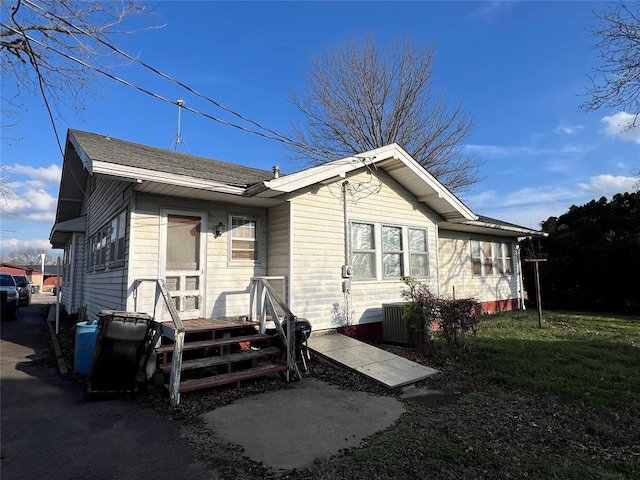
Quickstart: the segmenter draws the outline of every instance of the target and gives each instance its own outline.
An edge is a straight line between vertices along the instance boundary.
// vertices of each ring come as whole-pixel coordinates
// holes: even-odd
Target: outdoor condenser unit
[[[405,303],[400,302],[396,303],[382,304],[383,330],[383,340],[387,342],[405,344],[409,344],[413,343],[413,329],[407,320],[403,319],[404,311],[404,307]]]

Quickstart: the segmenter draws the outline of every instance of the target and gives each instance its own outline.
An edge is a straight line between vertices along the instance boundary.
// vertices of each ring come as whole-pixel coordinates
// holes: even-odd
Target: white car
[[[19,307],[19,292],[15,281],[12,275],[8,273],[0,273],[0,295],[2,315],[2,320],[13,320],[17,319]]]

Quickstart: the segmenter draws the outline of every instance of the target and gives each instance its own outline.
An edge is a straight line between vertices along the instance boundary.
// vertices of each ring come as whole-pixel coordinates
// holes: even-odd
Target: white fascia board
[[[521,227],[513,225],[507,225],[491,223],[491,222],[474,221],[472,222],[463,222],[466,224],[480,227],[485,228],[496,229],[521,234],[521,236],[541,236],[545,237],[548,236],[548,233],[535,230],[524,227]]]
[[[396,147],[397,157],[394,158],[401,161],[434,192],[437,197],[446,201],[467,220],[477,220],[478,217],[459,199],[434,177],[421,165],[411,157],[408,153],[398,146]],[[428,202],[428,196],[421,197],[417,200]]]
[[[319,183],[325,183],[330,179],[334,179],[344,178],[348,172],[361,168],[366,165],[371,165],[390,158],[395,158],[395,152],[400,148],[396,143],[356,155],[340,159],[271,180],[263,182],[259,187],[257,186],[248,190],[248,195],[259,194],[265,189],[275,191],[275,194],[266,193],[265,196],[274,196],[283,193],[289,193],[308,186]]]
[[[514,225],[507,225],[481,221],[464,221],[462,222],[440,222],[439,225],[442,230],[462,231],[491,234],[492,229],[493,230],[512,233],[515,234],[509,236],[520,237],[536,236],[547,237],[548,233]]]
[[[107,162],[93,161],[93,167],[95,173],[137,182],[142,181],[147,181],[204,190],[238,195],[242,195],[246,190],[242,187],[236,187],[214,181],[156,171],[134,167],[120,165]]]
[[[444,200],[466,220],[477,220],[477,216],[460,200],[428,172],[403,149],[398,144],[395,143],[372,150],[353,156],[344,158],[265,182],[248,189],[247,194],[251,196],[256,195],[266,197],[272,197],[285,193],[289,193],[314,184],[325,182],[330,179],[336,179],[344,177],[347,173],[366,166],[384,162],[391,159],[400,161],[428,186],[430,191],[439,198]]]

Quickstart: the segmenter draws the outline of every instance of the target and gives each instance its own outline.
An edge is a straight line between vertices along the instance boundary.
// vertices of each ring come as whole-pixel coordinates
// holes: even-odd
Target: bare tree
[[[640,110],[640,2],[627,3],[623,2],[616,2],[608,11],[594,13],[600,24],[591,27],[591,33],[598,39],[594,46],[598,53],[600,64],[593,67],[587,87],[590,99],[580,106],[587,111],[594,111],[604,107],[614,108],[619,111],[624,111],[635,115],[635,120],[629,128],[635,128]]]
[[[460,104],[449,110],[442,95],[434,95],[432,91],[433,48],[416,48],[411,40],[395,41],[388,55],[384,57],[372,36],[362,42],[348,42],[334,51],[326,51],[314,61],[305,90],[291,93],[291,100],[303,116],[303,125],[294,125],[292,136],[296,142],[290,146],[294,158],[315,165],[396,142],[451,190],[459,192],[465,190],[478,181],[477,164],[463,150],[462,143],[472,129],[472,122]]]
[[[41,98],[47,112],[61,152],[62,146],[55,122],[60,119],[65,108],[77,111],[83,110],[85,96],[97,82],[99,70],[108,70],[111,66],[113,50],[109,46],[117,35],[130,32],[121,29],[123,22],[133,14],[145,12],[145,7],[134,0],[124,0],[117,2],[98,0],[2,0],[0,4],[0,71],[3,87],[10,85],[14,88],[2,88],[2,102],[3,130],[20,123],[13,118],[22,111],[24,97],[34,95]],[[0,198],[5,199],[12,194],[7,185],[6,178],[0,177]]]
[[[2,257],[2,262],[17,266],[36,265],[40,265],[42,261],[40,255],[46,251],[44,249],[30,248],[19,248],[21,249],[16,249],[7,255]],[[45,262],[48,266],[56,261],[53,257],[49,258],[45,257]]]
[[[55,119],[61,116],[63,107],[82,111],[84,94],[96,81],[97,69],[108,69],[107,60],[114,51],[107,46],[119,34],[128,33],[120,29],[125,19],[133,14],[142,12],[146,9],[134,0],[125,0],[117,2],[97,0],[2,0],[0,30],[1,76],[4,85],[12,83],[15,94],[9,98],[3,93],[3,115],[12,114],[20,108],[23,95],[36,95],[41,97],[47,109],[55,131]]]

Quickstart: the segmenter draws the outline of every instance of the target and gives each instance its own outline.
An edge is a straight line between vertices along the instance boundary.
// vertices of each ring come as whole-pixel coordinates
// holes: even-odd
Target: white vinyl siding
[[[402,301],[401,292],[405,285],[400,278],[389,278],[382,280],[382,225],[403,228],[403,255],[407,252],[405,236],[408,228],[423,229],[433,233],[427,237],[428,264],[437,265],[435,256],[436,248],[435,223],[438,217],[382,171],[378,171],[380,186],[369,183],[375,193],[347,204],[348,238],[352,240],[350,228],[354,223],[376,225],[379,245],[376,263],[376,277],[369,280],[357,280],[358,268],[354,261],[355,275],[350,285],[351,295],[348,306],[343,291],[342,266],[345,262],[345,240],[343,203],[341,197],[341,186],[343,181],[365,185],[373,180],[368,173],[360,173],[328,185],[312,188],[291,199],[293,247],[293,258],[290,283],[293,313],[311,321],[314,330],[344,326],[347,316],[352,324],[381,321],[381,303]],[[437,284],[434,276],[425,280],[437,291]],[[367,253],[365,249],[359,249],[352,245],[351,253]]]
[[[86,229],[85,246],[90,252],[85,252],[86,267],[83,271],[81,286],[82,294],[77,307],[87,305],[87,319],[97,319],[98,313],[102,310],[126,310],[127,295],[126,272],[126,261],[119,261],[113,267],[108,264],[108,245],[111,220],[129,207],[131,200],[131,183],[98,177],[93,181],[94,186],[90,198],[86,200],[82,210],[86,215]],[[126,258],[126,234],[123,243],[123,258]]]
[[[440,289],[442,295],[458,298],[466,298],[473,297],[482,302],[490,302],[518,298],[518,280],[515,274],[504,274],[480,275],[474,274],[474,269],[483,268],[482,246],[467,233],[448,231],[440,229],[439,233]],[[512,251],[515,240],[513,242],[508,239],[487,236],[480,241],[491,244],[491,243],[502,244],[507,253],[501,253],[503,259],[513,259]],[[492,257],[491,271],[494,271],[493,255]]]
[[[200,201],[197,205],[199,210],[205,212],[207,217],[206,248],[206,262],[204,269],[205,294],[204,315],[211,317],[246,315],[249,313],[249,286],[252,276],[266,276],[264,253],[267,249],[266,228],[261,228],[260,224],[266,224],[266,211],[260,208],[242,207]],[[194,203],[188,199],[162,197],[138,193],[136,199],[135,212],[132,216],[132,247],[130,277],[132,283],[137,278],[157,278],[159,274],[160,222],[160,210],[169,206],[173,212],[183,211],[187,215],[192,211]],[[258,236],[256,249],[261,264],[230,260],[230,234],[229,229],[217,238],[215,234],[216,225],[221,221],[226,224],[232,215],[254,219],[257,223]],[[149,313],[153,311],[153,287],[144,285],[140,289],[138,301],[138,310]],[[129,295],[129,308],[133,308],[135,303],[132,295]]]

